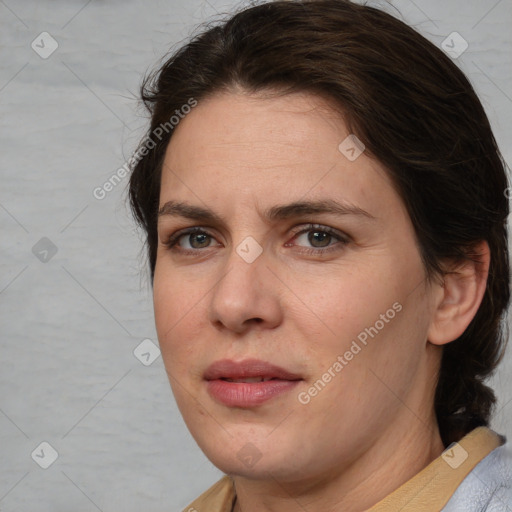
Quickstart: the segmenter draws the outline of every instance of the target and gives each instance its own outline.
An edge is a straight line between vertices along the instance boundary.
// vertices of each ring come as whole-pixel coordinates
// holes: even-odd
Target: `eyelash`
[[[329,227],[316,224],[308,224],[307,226],[293,235],[293,240],[294,239],[303,234],[312,231],[326,233],[338,240],[339,244],[330,245],[325,248],[306,248],[302,247],[300,252],[312,255],[326,254],[339,249],[338,245],[344,246],[349,242],[348,237],[341,234]],[[169,251],[175,251],[185,255],[197,256],[200,251],[210,248],[208,247],[201,249],[183,249],[176,245],[180,238],[184,236],[199,233],[214,238],[212,235],[200,227],[191,227],[177,232],[168,237],[163,243]]]

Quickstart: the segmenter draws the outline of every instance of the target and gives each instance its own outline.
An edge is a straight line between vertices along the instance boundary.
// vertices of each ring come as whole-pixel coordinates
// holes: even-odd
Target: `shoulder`
[[[467,476],[459,486],[445,507],[442,512],[454,512],[463,510],[467,512],[512,512],[512,446],[508,443],[495,449],[480,462]]]

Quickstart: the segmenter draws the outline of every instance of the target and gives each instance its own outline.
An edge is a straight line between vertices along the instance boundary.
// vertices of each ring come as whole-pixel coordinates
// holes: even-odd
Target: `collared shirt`
[[[462,510],[469,512],[468,508],[453,508],[455,501],[450,499],[456,492],[459,487],[480,463],[505,442],[505,438],[486,427],[478,427],[466,435],[457,443],[451,445],[437,458],[422,470],[386,497],[370,508],[367,512],[395,512],[399,510],[410,510],[416,512],[428,512],[441,511],[448,503],[451,510]],[[182,511],[185,512],[232,512],[236,496],[233,480],[227,474]],[[508,512],[508,503],[504,503],[502,508],[493,508],[492,510]],[[486,511],[491,509],[485,508],[475,508],[470,510]],[[512,482],[508,481],[508,489],[512,488]],[[485,489],[489,491],[489,485],[485,485]],[[509,508],[512,512],[512,502]],[[480,477],[474,480],[481,481]]]

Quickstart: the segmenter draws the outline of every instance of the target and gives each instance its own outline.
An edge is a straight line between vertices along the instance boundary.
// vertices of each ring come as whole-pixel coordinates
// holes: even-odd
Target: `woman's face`
[[[158,231],[159,242],[154,280],[154,304],[157,331],[166,368],[177,403],[194,438],[213,463],[227,473],[263,479],[270,475],[283,481],[305,480],[336,473],[371,449],[384,458],[395,451],[396,441],[410,431],[428,430],[434,420],[432,407],[439,350],[426,342],[434,303],[408,214],[382,166],[356,146],[339,115],[314,95],[296,94],[273,99],[233,92],[219,94],[199,103],[176,127],[165,157],[162,174]],[[177,234],[173,248],[164,244]]]

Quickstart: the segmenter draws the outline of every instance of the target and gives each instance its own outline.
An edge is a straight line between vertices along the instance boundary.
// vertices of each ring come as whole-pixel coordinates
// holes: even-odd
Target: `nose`
[[[273,271],[269,267],[269,259],[264,250],[256,259],[246,258],[243,252],[244,247],[238,248],[238,253],[235,246],[226,261],[225,270],[222,277],[214,287],[210,296],[209,312],[210,320],[216,327],[240,334],[251,328],[263,329],[274,328],[282,321],[282,314],[283,310],[281,302],[283,295],[281,291],[282,284]]]

